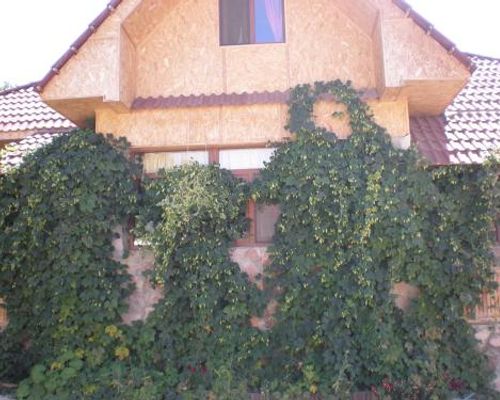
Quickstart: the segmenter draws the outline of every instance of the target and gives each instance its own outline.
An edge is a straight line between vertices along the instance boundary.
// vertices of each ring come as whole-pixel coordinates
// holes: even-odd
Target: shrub
[[[56,357],[69,348],[84,348],[88,340],[105,326],[120,321],[120,315],[126,309],[125,300],[131,289],[126,267],[112,258],[112,228],[125,222],[136,206],[136,189],[133,179],[139,169],[126,158],[126,143],[122,140],[112,140],[88,131],[76,131],[57,138],[50,144],[27,157],[21,166],[0,177],[0,297],[5,299],[10,320],[8,327],[0,336],[0,379],[12,380],[22,376],[33,363]]]
[[[492,174],[485,168],[428,170],[414,152],[394,149],[384,129],[375,123],[367,107],[349,85],[337,81],[297,87],[292,93],[289,127],[296,137],[281,147],[263,171],[261,180],[253,192],[258,200],[281,204],[281,215],[271,251],[271,262],[267,287],[278,293],[279,303],[269,359],[271,385],[283,391],[290,387],[348,398],[352,390],[373,388],[381,394],[405,387],[418,398],[447,398],[459,392],[473,391],[487,393],[491,376],[483,356],[477,351],[472,329],[464,321],[465,308],[476,305],[483,287],[487,287],[491,278],[488,232],[491,221],[489,214],[492,203]],[[312,114],[314,104],[319,95],[326,92],[347,106],[352,134],[347,140],[339,140],[334,133],[315,126]],[[396,282],[407,282],[418,287],[421,294],[407,314],[395,307],[391,287]]]

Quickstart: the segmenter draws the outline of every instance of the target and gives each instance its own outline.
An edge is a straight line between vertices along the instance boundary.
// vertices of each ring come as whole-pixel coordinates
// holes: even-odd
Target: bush
[[[31,365],[40,361],[56,357],[69,348],[84,348],[89,340],[106,325],[120,321],[120,316],[126,309],[125,300],[132,289],[125,266],[112,260],[112,228],[127,221],[128,215],[133,214],[136,204],[136,189],[133,179],[138,171],[137,166],[129,162],[125,154],[126,146],[125,141],[112,141],[88,131],[76,131],[57,138],[50,144],[27,157],[21,166],[0,177],[0,297],[6,301],[10,322],[6,330],[0,334],[0,379],[13,380],[23,376]]]
[[[234,240],[243,236],[247,227],[245,212],[248,195],[248,186],[228,171],[221,170],[216,166],[202,166],[194,164],[164,172],[159,179],[147,184],[145,202],[138,220],[139,229],[155,253],[156,260],[152,275],[153,282],[164,286],[165,295],[144,325],[154,333],[153,348],[149,350],[157,368],[174,367],[179,375],[178,391],[186,391],[200,387],[211,391],[223,387],[227,395],[233,388],[250,377],[266,337],[250,326],[250,318],[264,308],[258,290],[240,270],[238,265],[229,259],[229,251]]]
[[[279,304],[269,360],[271,384],[283,391],[290,387],[347,398],[353,390],[373,390],[389,395],[397,390],[406,398],[445,398],[467,392],[489,393],[490,374],[483,355],[477,351],[471,327],[464,322],[464,310],[477,304],[483,288],[488,286],[491,279],[491,262],[488,235],[492,202],[492,173],[485,168],[452,168],[435,171],[425,168],[415,152],[394,149],[385,130],[375,123],[367,108],[350,86],[337,81],[297,87],[292,96],[289,127],[296,135],[295,140],[282,146],[264,170],[254,193],[258,200],[281,204],[281,215],[271,251],[268,288],[279,288]],[[353,135],[342,141],[332,132],[314,126],[312,115],[314,101],[325,91],[347,106]],[[405,281],[419,288],[421,294],[407,314],[396,308],[391,292],[392,284]]]

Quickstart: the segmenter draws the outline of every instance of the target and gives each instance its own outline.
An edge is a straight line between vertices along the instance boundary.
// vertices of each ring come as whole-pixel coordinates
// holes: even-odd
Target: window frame
[[[221,13],[223,0],[218,0],[218,15],[219,37],[219,47],[236,46],[261,45],[279,44],[283,44],[287,42],[286,21],[286,0],[281,0],[283,13],[282,18],[282,26],[283,40],[279,42],[273,41],[260,42],[256,42],[255,17],[255,0],[249,0],[249,31],[250,29],[249,36],[250,40],[249,43],[245,43],[223,44],[223,33],[222,25],[223,21]]]
[[[129,150],[130,157],[142,156],[147,153],[161,153],[191,151],[208,151],[208,164],[219,164],[219,152],[222,150],[269,149],[268,143],[264,144],[257,143],[252,145],[230,146],[190,146],[181,148],[177,147],[134,148]],[[257,205],[254,200],[248,199],[246,210],[246,216],[249,221],[249,226],[248,233],[245,237],[235,240],[234,247],[259,247],[268,246],[273,242],[269,241],[257,241],[257,228],[256,224],[257,218]],[[251,168],[249,169],[238,169],[230,170],[233,175],[246,181],[251,182],[258,177],[261,169]],[[139,246],[134,245],[134,239],[133,235],[129,235],[129,249],[137,249]],[[154,173],[143,174],[152,179],[158,178],[158,174]],[[133,227],[135,222],[129,221],[129,232]]]

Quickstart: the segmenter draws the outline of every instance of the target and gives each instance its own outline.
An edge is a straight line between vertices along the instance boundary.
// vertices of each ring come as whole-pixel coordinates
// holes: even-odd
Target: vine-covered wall
[[[5,298],[11,321],[1,334],[0,380],[20,381],[16,396],[22,399],[235,399],[256,391],[268,399],[348,399],[355,391],[368,391],[379,398],[444,399],[474,394],[478,400],[497,398],[490,386],[493,376],[465,317],[465,310],[475,307],[492,277],[488,237],[496,178],[494,166],[429,169],[413,150],[397,150],[350,85],[339,81],[299,86],[293,90],[287,127],[295,139],[280,146],[256,182],[250,185],[215,165],[189,165],[162,172],[158,179],[137,184],[138,166],[125,157],[125,145],[86,131],[63,136],[26,159],[24,165],[0,178],[0,296]],[[280,205],[281,211],[272,247],[231,249],[248,227],[245,213],[247,198]],[[346,114],[334,113],[334,117],[348,117],[352,134],[344,140],[325,127],[317,127],[313,113],[316,100],[326,92],[345,106]],[[134,234],[148,249],[125,252],[123,231],[115,227],[128,225],[130,215],[135,217]],[[394,291],[407,293],[404,306],[395,302]]]

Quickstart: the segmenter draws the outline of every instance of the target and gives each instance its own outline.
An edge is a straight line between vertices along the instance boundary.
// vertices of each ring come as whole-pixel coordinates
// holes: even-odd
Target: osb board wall
[[[119,38],[114,36],[107,36],[97,35],[94,37],[90,38],[86,45],[63,67],[59,75],[52,79],[42,93],[43,100],[82,98],[95,97],[103,97],[109,100],[117,100],[119,96],[118,94],[119,50]]]
[[[339,78],[352,80],[357,88],[371,88],[375,85],[371,38],[339,10],[331,0],[285,0],[286,44],[274,44],[234,46],[219,46],[219,27],[218,0],[187,0],[181,2],[173,1],[164,18],[137,46],[138,66],[137,95],[142,97],[212,93],[275,90],[284,90],[299,83]]]
[[[223,107],[180,108],[163,110],[147,110],[124,114],[116,113],[109,109],[98,110],[96,114],[96,130],[105,133],[112,133],[118,136],[126,136],[131,143],[133,147],[198,146],[203,146],[246,143],[246,144],[259,143],[281,139],[287,135],[283,128],[286,122],[286,108],[279,104],[267,104],[263,105]]]
[[[214,107],[178,108],[159,110],[146,110],[127,113],[118,113],[108,108],[99,109],[96,114],[96,130],[103,133],[112,133],[118,136],[126,136],[134,148],[149,148],[162,147],[183,148],[222,145],[232,146],[258,144],[281,140],[290,136],[284,128],[286,124],[288,108],[286,104],[261,104],[263,105]],[[406,101],[396,102],[370,102],[377,122],[386,127],[392,136],[406,136],[409,132],[408,110]],[[333,111],[339,108],[332,103],[320,102],[314,110],[318,125],[323,125],[345,137],[350,134],[346,119],[334,119],[330,117]]]
[[[120,81],[119,85],[121,101],[128,107],[130,107],[135,98],[136,90],[136,53],[135,48],[129,36],[125,30],[121,28],[120,55]]]
[[[120,26],[122,22],[137,6],[142,0],[124,0],[118,8],[89,39],[83,47],[69,61],[61,70],[59,74],[52,79],[45,88],[42,94],[44,100],[52,100],[97,97],[102,97],[106,100],[118,102],[120,93],[120,69],[121,33]]]
[[[384,20],[382,24],[383,51],[385,63],[385,78],[387,87],[397,87],[404,86],[404,82],[410,80],[461,80],[465,82],[469,75],[467,69],[454,57],[449,55],[447,51],[435,40],[429,36],[409,18],[395,18]]]
[[[379,96],[382,96],[385,90],[386,85],[385,80],[385,73],[384,58],[382,36],[382,29],[381,25],[380,14],[377,19],[377,23],[374,30],[373,35],[373,40],[374,62],[375,73],[376,87]]]

